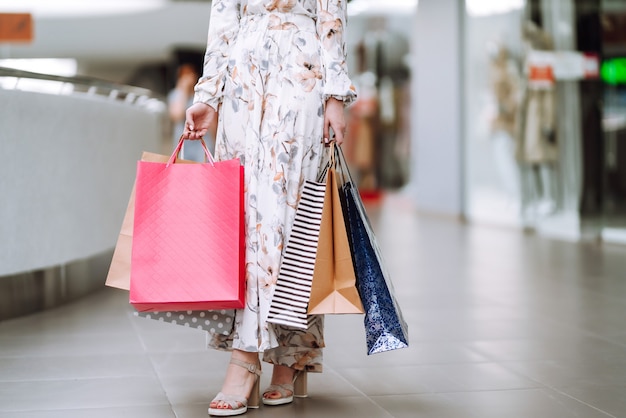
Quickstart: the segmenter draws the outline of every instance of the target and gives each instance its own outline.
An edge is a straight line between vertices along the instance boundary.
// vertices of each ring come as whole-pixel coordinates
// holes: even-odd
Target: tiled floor
[[[513,418],[626,417],[626,247],[582,245],[547,240],[512,230],[463,225],[451,220],[416,215],[399,197],[390,197],[382,206],[369,208],[410,330],[411,348],[366,357],[360,316],[333,316],[327,318],[326,372],[309,377],[309,399],[298,399],[290,406],[266,407],[247,413],[251,417],[344,417]],[[203,332],[133,317],[124,292],[105,288],[94,295],[55,310],[0,323],[0,417],[31,418],[124,418],[205,417],[210,398],[219,390],[228,355],[206,350]],[[270,373],[262,376],[265,385]]]

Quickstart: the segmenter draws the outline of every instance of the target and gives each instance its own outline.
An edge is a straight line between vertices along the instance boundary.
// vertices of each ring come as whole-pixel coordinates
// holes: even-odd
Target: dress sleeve
[[[344,38],[347,18],[347,0],[317,0],[318,4],[317,11],[317,29],[322,45],[322,61],[324,69],[324,94],[325,100],[331,97],[341,100],[347,105],[356,99],[356,90],[349,77],[346,56],[346,43]]]
[[[240,0],[213,0],[212,2],[208,34],[207,46],[204,60],[203,73],[195,87],[194,103],[201,102],[209,105],[217,110],[219,104],[222,100],[224,84],[231,46],[235,43],[239,29],[240,11]]]

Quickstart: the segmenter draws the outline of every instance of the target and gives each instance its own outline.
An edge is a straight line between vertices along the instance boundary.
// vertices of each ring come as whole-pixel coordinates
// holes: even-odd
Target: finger
[[[189,109],[188,108],[185,114],[185,129],[193,132],[194,128],[193,116]]]
[[[194,131],[187,126],[185,126],[182,136],[186,139],[193,139],[193,137]]]
[[[190,132],[189,137],[189,139],[193,140],[197,140],[203,138],[203,137],[206,133],[207,130],[206,129],[202,129],[198,131],[194,131]]]
[[[328,144],[330,139],[330,134],[329,129],[330,123],[326,120],[324,121],[323,136],[323,142],[326,144]]]

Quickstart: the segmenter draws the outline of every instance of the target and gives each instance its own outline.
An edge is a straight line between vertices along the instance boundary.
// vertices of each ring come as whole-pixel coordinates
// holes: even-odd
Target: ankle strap
[[[239,366],[248,370],[248,372],[255,374],[259,376],[261,375],[261,372],[260,365],[258,364],[249,363],[245,362],[235,359],[231,359],[229,363]]]

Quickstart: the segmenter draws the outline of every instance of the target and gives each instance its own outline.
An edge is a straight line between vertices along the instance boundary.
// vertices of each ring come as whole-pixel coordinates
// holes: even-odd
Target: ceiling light
[[[348,4],[348,14],[352,16],[359,15],[379,15],[402,14],[411,14],[417,10],[418,0],[354,0]]]
[[[525,6],[525,0],[466,0],[466,10],[469,15],[474,16],[484,16],[507,13],[521,9]]]

